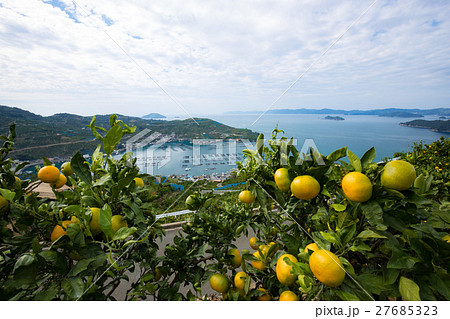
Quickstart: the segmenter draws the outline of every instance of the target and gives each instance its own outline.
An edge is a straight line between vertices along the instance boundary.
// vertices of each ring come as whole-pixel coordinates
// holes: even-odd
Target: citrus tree
[[[2,181],[2,194],[8,202],[2,213],[1,257],[0,261],[1,299],[40,300],[101,300],[114,299],[114,293],[121,283],[128,280],[128,275],[136,269],[149,280],[156,280],[156,252],[158,247],[154,240],[157,236],[162,236],[163,230],[155,224],[155,215],[146,199],[145,190],[142,186],[135,160],[128,153],[116,161],[111,155],[124,134],[133,133],[135,128],[129,127],[112,115],[109,129],[95,126],[95,116],[90,125],[93,134],[101,143],[94,152],[90,163],[78,152],[70,159],[70,170],[64,169],[68,176],[64,178],[70,188],[63,191],[56,191],[60,172],[48,160],[44,159],[44,167],[38,169],[38,178],[52,186],[57,200],[38,199],[35,194],[29,193],[28,182],[17,182],[11,169],[12,160],[3,160],[1,167]],[[2,150],[3,159],[12,148],[14,126],[13,125]]]
[[[253,269],[247,271],[248,281],[269,291],[272,297],[277,298],[285,291],[292,291],[304,300],[391,300],[395,299],[418,300],[449,300],[449,288],[448,265],[450,246],[444,239],[448,232],[449,224],[449,205],[432,200],[423,195],[430,191],[430,185],[425,183],[420,176],[416,179],[414,167],[403,161],[384,163],[373,163],[376,154],[373,147],[360,158],[346,148],[339,149],[324,157],[312,148],[308,154],[299,154],[291,140],[276,137],[281,131],[275,129],[268,146],[264,146],[262,135],[258,140],[256,151],[243,151],[247,156],[246,165],[239,165],[239,173],[247,178],[248,188],[256,197],[255,203],[259,205],[261,215],[273,215],[269,208],[272,202],[279,208],[279,214],[286,217],[287,221],[279,226],[279,232],[274,239],[281,249],[274,254],[265,247],[259,248],[257,256],[245,256]],[[317,244],[316,250],[304,249],[311,243]],[[255,263],[255,259],[261,260],[263,264]],[[264,233],[262,241],[268,243]]]

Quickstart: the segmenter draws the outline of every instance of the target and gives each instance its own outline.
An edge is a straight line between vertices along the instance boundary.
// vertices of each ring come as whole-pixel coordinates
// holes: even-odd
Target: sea
[[[398,123],[410,121],[414,118],[384,117],[360,115],[340,115],[344,120],[329,120],[325,119],[326,114],[266,114],[262,116],[254,114],[222,115],[203,116],[232,127],[250,129],[256,132],[264,134],[266,140],[271,138],[272,131],[277,127],[285,133],[278,133],[278,139],[285,135],[288,139],[292,137],[298,150],[307,149],[311,146],[315,148],[323,155],[327,155],[335,150],[346,146],[354,153],[360,157],[373,146],[377,153],[375,161],[379,161],[392,157],[395,152],[411,150],[414,142],[430,143],[437,140],[442,136],[450,137],[450,135],[425,129],[402,126]],[[255,149],[255,142],[240,140],[214,140],[206,139],[197,141],[195,145],[191,143],[176,143],[172,142],[140,148],[133,151],[141,172],[153,175],[181,175],[194,176],[227,174],[236,168],[236,162],[244,160],[242,149]],[[437,120],[438,116],[427,116],[420,119],[431,120]],[[167,120],[182,119],[183,118],[167,118]],[[120,157],[121,153],[114,156]]]

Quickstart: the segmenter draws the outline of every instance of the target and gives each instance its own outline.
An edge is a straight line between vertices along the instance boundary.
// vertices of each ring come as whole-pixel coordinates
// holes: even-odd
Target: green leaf
[[[335,211],[340,212],[345,211],[347,206],[342,204],[332,204],[331,206]]]
[[[375,232],[369,229],[367,229],[358,234],[357,238],[364,238],[362,239],[371,238],[388,238]]]
[[[295,255],[297,255],[298,251],[299,251],[300,243],[296,238],[289,234],[284,232],[282,232],[281,235],[281,240],[286,247],[287,247],[288,253]]]
[[[343,147],[343,148],[336,150],[328,155],[327,158],[328,161],[333,162],[334,162],[346,156],[347,154],[347,147]]]
[[[17,286],[34,286],[36,283],[36,279],[38,268],[38,264],[34,255],[29,254],[25,254],[17,260],[14,266],[13,273],[13,277],[14,281]]]
[[[334,232],[331,233],[320,231],[320,233],[325,240],[331,243],[336,245],[341,246],[340,240]]]
[[[378,276],[374,274],[362,274],[358,276],[358,279],[364,288],[373,293],[377,295],[381,294],[383,292],[392,290],[391,286],[385,284],[382,276]]]
[[[79,298],[83,295],[84,291],[84,283],[82,279],[78,277],[74,278],[71,278],[64,280],[62,284],[62,288],[69,298],[73,299],[77,299]]]
[[[392,247],[392,255],[387,265],[387,268],[400,269],[412,269],[417,261],[419,260],[404,252],[400,249],[396,247]]]
[[[88,126],[91,130],[95,138],[96,138],[101,141],[103,141],[103,137],[98,133],[97,128],[95,125],[96,117],[97,116],[93,116],[93,117],[89,125]]]
[[[45,166],[52,166],[52,162],[48,159],[46,157],[42,157],[44,167]]]
[[[96,259],[94,258],[90,258],[86,259],[83,259],[77,262],[73,268],[70,271],[67,276],[69,277],[73,277],[78,275],[84,271],[88,269],[89,265]]]
[[[404,299],[408,301],[421,301],[419,292],[420,290],[419,286],[413,281],[405,277],[401,276],[400,278],[399,285],[399,290],[402,297]]]
[[[256,149],[259,154],[262,155],[264,143],[264,134],[260,133],[258,137],[256,143]]]
[[[342,300],[347,301],[360,301],[360,299],[355,295],[349,292],[341,291],[343,290],[336,289],[335,292]]]
[[[71,161],[71,167],[74,172],[80,179],[82,181],[90,185],[92,184],[92,177],[89,164],[88,163],[84,158],[80,152],[79,150],[72,158]]]
[[[115,233],[112,239],[113,241],[118,240],[124,240],[130,236],[137,231],[137,228],[135,227],[122,227]]]
[[[369,223],[372,226],[379,230],[386,230],[387,228],[383,223],[383,211],[381,207],[378,203],[378,202],[374,200],[369,201],[361,204],[361,207],[364,212]]]
[[[347,150],[347,155],[350,163],[356,172],[361,172],[362,168],[361,166],[361,162],[357,155],[356,155],[352,152],[349,150]]]
[[[372,147],[362,156],[361,161],[362,169],[364,169],[374,160],[376,156],[376,152],[374,147]]]
[[[107,204],[105,204],[101,210],[100,208],[99,220],[99,224],[100,228],[110,240],[113,237],[114,233],[111,222],[112,214],[111,207]]]
[[[0,194],[8,201],[13,201],[13,200],[15,196],[15,192],[13,192],[7,189],[0,189]]]
[[[102,186],[108,184],[112,179],[110,174],[108,173],[102,176],[98,179],[95,182],[92,186]]]
[[[122,128],[118,125],[113,125],[108,131],[103,141],[103,146],[104,150],[107,155],[107,157],[114,151],[115,147],[120,141],[123,135]]]

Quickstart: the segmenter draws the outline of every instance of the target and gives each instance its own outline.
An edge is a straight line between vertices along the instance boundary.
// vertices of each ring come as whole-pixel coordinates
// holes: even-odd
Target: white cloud
[[[324,52],[373,1],[240,1],[232,4],[228,1],[170,1],[66,0],[52,1],[30,0],[0,0],[0,103],[22,107],[38,113],[70,112],[84,114],[119,112],[123,114],[141,115],[151,112],[184,113],[152,80],[156,81],[191,113],[217,113],[232,109],[265,109]],[[276,103],[275,107],[315,107],[364,108],[373,107],[446,107],[449,96],[450,78],[450,49],[447,43],[450,38],[448,15],[450,3],[437,1],[386,1],[379,0],[309,71],[299,82]]]

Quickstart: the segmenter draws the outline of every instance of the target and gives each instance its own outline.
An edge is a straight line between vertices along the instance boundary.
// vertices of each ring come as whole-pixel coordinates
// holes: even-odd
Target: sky
[[[372,109],[389,107],[420,108],[450,107],[450,1],[422,0],[339,0],[234,1],[146,0],[0,0],[0,105],[16,106],[43,115],[66,112],[83,115],[116,113],[135,116],[156,112],[166,115],[205,115],[237,110],[244,111],[290,108]]]

